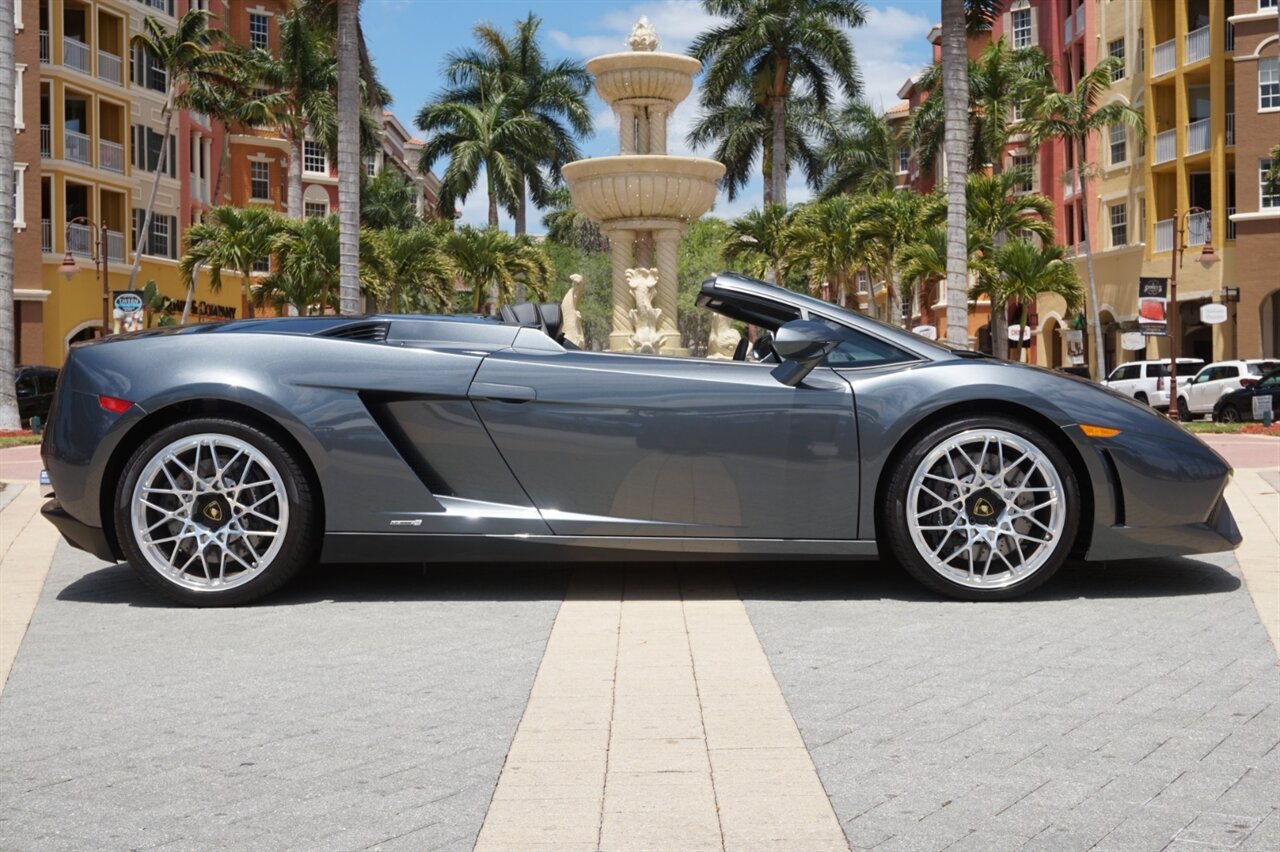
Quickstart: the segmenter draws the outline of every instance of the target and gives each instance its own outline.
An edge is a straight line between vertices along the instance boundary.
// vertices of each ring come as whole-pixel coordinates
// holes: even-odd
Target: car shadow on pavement
[[[618,575],[626,577],[629,597],[674,598],[680,588],[717,587],[706,582],[730,576],[743,599],[776,600],[857,600],[946,601],[922,587],[897,568],[877,562],[835,563],[793,563],[781,562],[744,564],[672,563],[648,565],[642,563],[489,565],[457,564],[430,566],[366,564],[317,566],[253,606],[283,606],[329,602],[386,601],[477,601],[560,600],[572,576],[577,581],[578,596],[616,597]],[[1165,558],[1107,563],[1069,563],[1045,586],[1018,601],[1167,597],[1232,592],[1242,585],[1238,577],[1222,566],[1203,559]],[[58,592],[58,600],[151,607],[179,606],[146,588],[127,565],[120,564],[87,571]]]

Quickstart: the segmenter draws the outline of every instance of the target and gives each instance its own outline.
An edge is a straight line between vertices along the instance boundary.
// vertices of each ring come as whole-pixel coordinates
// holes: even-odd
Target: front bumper
[[[74,547],[109,562],[115,563],[120,559],[114,552],[104,530],[81,522],[63,509],[55,497],[47,501],[41,508],[41,514],[54,525],[65,540]]]
[[[1219,498],[1206,521],[1202,523],[1146,527],[1118,526],[1095,528],[1092,542],[1086,558],[1090,561],[1133,559],[1215,553],[1237,549],[1242,541],[1242,536],[1224,498]]]

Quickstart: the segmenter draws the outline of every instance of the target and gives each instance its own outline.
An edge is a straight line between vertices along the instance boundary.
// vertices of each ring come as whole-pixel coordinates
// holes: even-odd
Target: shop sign
[[[1268,420],[1273,411],[1274,397],[1268,394],[1258,394],[1253,397],[1252,402],[1252,409],[1253,419],[1258,420]]]
[[[1138,325],[1140,333],[1147,336],[1163,336],[1167,334],[1168,291],[1168,278],[1140,277],[1139,282],[1138,315]]]
[[[933,325],[920,325],[913,328],[912,331],[916,334],[930,340],[937,340],[937,327]]]
[[[1139,332],[1126,332],[1121,335],[1120,341],[1122,349],[1129,351],[1136,351],[1146,349],[1146,342],[1145,335]]]
[[[1081,366],[1086,364],[1084,349],[1084,335],[1082,330],[1076,329],[1070,329],[1065,332],[1069,365],[1074,366]]]
[[[114,333],[131,332],[140,330],[145,326],[144,297],[142,291],[129,290],[125,291],[113,291],[113,300],[112,324]]]
[[[1209,303],[1200,307],[1200,318],[1202,323],[1210,325],[1215,325],[1225,322],[1228,318],[1228,310],[1226,304],[1216,303]]]

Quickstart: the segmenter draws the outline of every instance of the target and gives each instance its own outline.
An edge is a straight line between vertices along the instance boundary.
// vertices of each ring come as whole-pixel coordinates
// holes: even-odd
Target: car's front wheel
[[[117,490],[114,516],[121,547],[133,568],[147,585],[180,602],[200,606],[241,604],[277,589],[316,556],[317,520],[305,474],[292,454],[272,436],[252,425],[224,418],[202,418],[165,427],[143,442],[128,461]]]
[[[999,416],[963,417],[935,428],[910,448],[890,476],[881,541],[914,578],[938,592],[967,601],[1014,598],[1039,586],[1051,577],[1067,558],[1079,527],[1080,501],[1078,484],[1066,457],[1041,431],[1015,419]]]

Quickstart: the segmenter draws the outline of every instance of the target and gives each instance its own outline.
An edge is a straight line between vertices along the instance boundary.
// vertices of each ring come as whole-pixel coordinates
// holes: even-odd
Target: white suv
[[[1169,381],[1169,358],[1158,361],[1134,361],[1117,366],[1103,383],[1114,390],[1157,408],[1167,408],[1170,402]],[[1178,358],[1178,382],[1180,391],[1189,383],[1194,375],[1204,364],[1203,360],[1192,358]]]
[[[1179,414],[1183,417],[1211,414],[1221,397],[1250,383],[1259,381],[1263,375],[1280,366],[1280,361],[1273,359],[1251,359],[1215,362],[1202,367],[1189,384],[1179,383]]]

